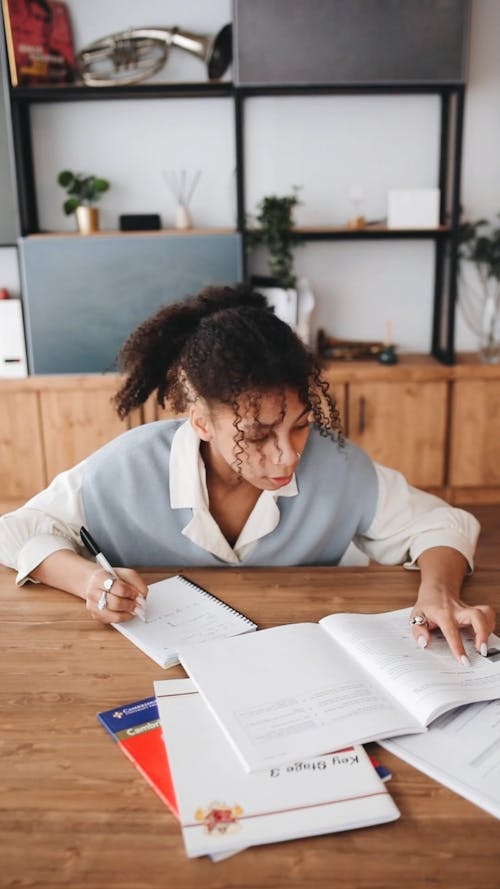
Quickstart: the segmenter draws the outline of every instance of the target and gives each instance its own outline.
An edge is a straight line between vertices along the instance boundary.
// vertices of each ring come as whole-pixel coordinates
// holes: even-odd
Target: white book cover
[[[165,745],[173,779],[186,852],[191,857],[245,848],[251,846],[377,825],[397,819],[400,813],[363,748],[358,746],[250,774],[246,773],[224,734],[191,681],[186,679],[155,681],[154,686]]]
[[[383,747],[494,816],[500,819],[500,699],[464,706],[443,715],[432,724],[427,733],[379,741]]]
[[[180,645],[197,644],[218,638],[251,632],[257,629],[257,625],[244,615],[181,575],[175,575],[152,584],[148,588],[145,621],[137,617],[125,623],[113,623],[114,627],[163,668],[179,663],[177,651]]]
[[[290,624],[260,631],[249,636],[210,642],[202,646],[182,646],[179,652],[180,661],[202,694],[248,771],[262,769],[300,757],[317,755],[350,744],[422,732],[438,716],[461,705],[500,697],[500,661],[480,656],[464,632],[463,641],[472,666],[466,667],[456,661],[442,635],[434,634],[428,649],[420,649],[415,643],[409,623],[410,608],[379,614],[332,614],[317,623]],[[500,640],[492,634],[490,643],[500,646]]]

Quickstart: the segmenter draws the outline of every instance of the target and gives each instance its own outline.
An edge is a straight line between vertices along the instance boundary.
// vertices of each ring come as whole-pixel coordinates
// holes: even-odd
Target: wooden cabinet
[[[496,495],[500,490],[500,367],[489,367],[484,369],[483,377],[479,382],[475,375],[467,375],[466,370],[461,369],[452,385],[451,400],[451,439],[449,477],[450,485],[458,491],[463,501],[482,501],[497,500]]]
[[[447,400],[447,384],[443,381],[432,381],[424,383],[408,382],[357,382],[348,386],[348,437],[367,451],[375,461],[401,471],[414,486],[426,488],[437,488],[445,485],[445,455]]]
[[[46,478],[44,452],[42,440],[38,400],[36,392],[22,390],[18,385],[14,387],[0,390],[0,497],[4,500],[27,499],[44,486]]]
[[[100,382],[84,386],[80,381],[80,385],[66,388],[49,389],[39,392],[42,431],[45,453],[47,475],[49,479],[79,462],[107,442],[129,428],[129,424],[122,422],[114,411],[111,400],[114,391]]]
[[[437,491],[453,502],[500,502],[500,366],[481,365],[474,356],[461,356],[458,364],[448,368],[428,356],[405,356],[397,366],[385,367],[374,362],[330,363],[323,370],[338,404],[347,436],[364,448],[376,461],[399,470],[416,486]],[[131,426],[173,415],[172,411],[159,409],[152,397],[124,423],[118,419],[111,400],[119,384],[118,375],[90,375],[29,377],[23,380],[0,380],[0,506],[10,502],[22,502],[44,487],[59,472],[70,467]]]
[[[26,500],[47,485],[56,474],[71,467],[111,439],[142,420],[142,415],[138,410],[125,422],[120,421],[112,405],[112,398],[118,384],[118,377],[114,375],[99,376],[86,375],[82,376],[67,376],[29,377],[23,380],[0,380],[0,498],[2,502]]]
[[[449,370],[426,356],[407,356],[397,366],[386,367],[370,361],[331,364],[323,370],[334,390],[342,385],[345,393],[344,424],[347,436],[362,447],[375,461],[401,471],[412,485],[428,489],[442,489],[446,483],[446,459]]]

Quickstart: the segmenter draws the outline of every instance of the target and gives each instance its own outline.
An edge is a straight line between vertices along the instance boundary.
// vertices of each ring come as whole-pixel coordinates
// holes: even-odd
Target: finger
[[[410,620],[412,634],[418,646],[422,648],[427,648],[431,641],[431,632],[437,625],[426,616],[421,608],[415,605],[410,614]],[[426,622],[422,624],[415,624],[411,623],[412,619],[419,616],[424,617]]]
[[[142,577],[133,569],[128,569],[117,569],[117,573],[121,579],[127,583],[133,590],[138,608],[137,612],[138,616],[144,617],[144,612],[148,590],[148,586]]]
[[[115,596],[113,589],[107,594],[106,601],[106,610],[114,615],[114,620],[123,615],[128,617],[135,616],[145,619],[145,613],[144,609],[145,601],[142,597],[138,595],[130,597],[119,595],[119,591]]]
[[[488,606],[467,607],[458,617],[460,626],[471,626],[474,633],[474,642],[476,649],[482,656],[486,657],[488,646],[488,639],[495,626],[495,615],[492,609]]]
[[[140,595],[146,598],[148,593],[148,587],[146,583],[139,573],[133,569],[121,568],[116,569],[116,574]]]
[[[107,597],[111,608],[115,610],[132,610],[138,602],[143,605],[144,599],[135,586],[130,585],[122,576],[118,576],[114,580],[108,592]],[[121,600],[120,602],[116,603],[116,600]]]
[[[90,598],[87,601],[87,607],[91,607],[92,612],[101,622],[108,623],[122,622],[124,620],[129,620],[135,616],[142,616],[142,606],[138,605],[136,599],[116,594],[111,591],[105,591],[100,589],[97,592],[98,599]]]
[[[418,646],[422,648],[426,648],[429,644],[431,639],[430,632],[428,624],[426,625],[415,625],[411,627],[412,634]]]
[[[453,619],[447,618],[442,620],[438,625],[452,652],[457,660],[465,666],[470,666],[470,661],[466,654],[459,628]]]
[[[93,619],[105,625],[126,622],[134,618],[135,616],[134,612],[122,611],[114,611],[107,607],[103,609],[100,609],[93,603],[89,600],[87,600],[86,606],[89,610]]]
[[[97,589],[93,590],[90,599],[105,622],[112,622],[118,619],[122,614],[134,616],[142,606],[137,603],[137,591],[118,577],[114,577],[106,573],[104,577],[100,576],[97,582]]]

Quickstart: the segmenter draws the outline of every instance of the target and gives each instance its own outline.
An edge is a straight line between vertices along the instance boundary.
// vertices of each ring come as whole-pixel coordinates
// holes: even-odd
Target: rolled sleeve
[[[30,573],[42,562],[49,556],[58,551],[63,550],[67,550],[76,551],[76,547],[71,545],[70,541],[58,535],[44,534],[40,534],[30,539],[22,548],[18,553],[17,562],[17,569],[16,584],[20,586],[30,580],[37,583],[30,577]]]
[[[32,580],[30,573],[50,555],[60,550],[71,550],[80,554],[85,554],[79,536],[80,526],[85,523],[81,495],[81,485],[85,460],[75,467],[57,476],[49,486],[26,503],[23,507],[0,517],[0,562],[17,571],[16,583],[21,586],[28,580]]]
[[[407,568],[418,568],[416,561],[425,550],[435,547],[448,547],[458,550],[467,560],[469,571],[473,571],[474,557],[480,526],[474,516],[464,510],[452,507],[440,498],[410,486],[403,476],[394,470],[375,464],[379,487],[377,506],[374,518],[366,533],[356,538],[355,542],[364,552],[379,563],[391,565],[402,564]]]

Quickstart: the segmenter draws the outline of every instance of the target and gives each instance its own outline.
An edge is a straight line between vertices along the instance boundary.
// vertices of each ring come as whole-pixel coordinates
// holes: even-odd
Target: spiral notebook
[[[125,623],[114,623],[114,627],[163,668],[179,663],[177,652],[180,645],[198,643],[221,637],[235,636],[257,630],[257,625],[244,615],[213,595],[181,575],[175,575],[150,585],[147,600],[146,612],[147,618],[145,622],[136,617]]]

